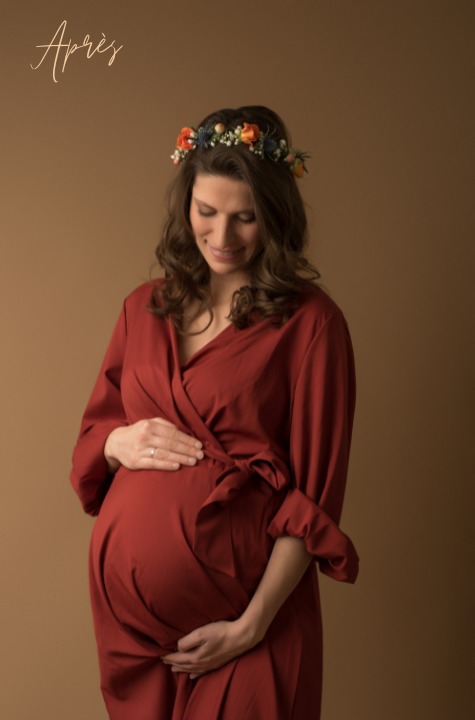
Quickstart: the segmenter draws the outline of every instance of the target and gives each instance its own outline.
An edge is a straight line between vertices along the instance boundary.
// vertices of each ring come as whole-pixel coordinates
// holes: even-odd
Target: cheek
[[[256,252],[261,246],[260,236],[258,231],[254,231],[250,233],[246,239],[246,245],[251,251]]]
[[[195,213],[192,210],[190,213],[190,222],[192,230],[194,235],[198,238],[204,234],[205,226],[204,218]]]

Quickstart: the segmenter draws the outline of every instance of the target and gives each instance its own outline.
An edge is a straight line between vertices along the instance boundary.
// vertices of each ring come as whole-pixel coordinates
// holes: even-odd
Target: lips
[[[220,250],[208,244],[209,250],[214,257],[219,260],[224,261],[232,261],[237,258],[244,249],[245,248],[240,248],[236,250]]]

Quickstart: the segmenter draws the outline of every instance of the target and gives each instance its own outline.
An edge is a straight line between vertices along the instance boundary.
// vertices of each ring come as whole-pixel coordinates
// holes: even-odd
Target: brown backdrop
[[[222,2],[89,2],[10,3],[2,14],[1,240],[2,376],[2,680],[0,716],[9,720],[51,719],[68,720],[103,719],[87,590],[87,546],[93,520],[83,515],[68,482],[71,452],[83,409],[123,297],[147,276],[163,211],[163,192],[174,171],[169,156],[179,129],[219,106],[261,102],[275,108],[287,120],[296,145],[311,152],[310,172],[300,185],[309,204],[313,235],[312,257],[321,269],[323,282],[345,311],[351,327],[358,366],[359,394],[351,467],[343,527],[355,539],[363,564],[355,588],[322,579],[326,634],[324,720],[442,720],[474,717],[470,668],[474,562],[470,497],[473,491],[473,272],[473,155],[471,146],[474,3],[469,1],[368,1],[274,0],[227,4]],[[122,48],[109,68],[110,51],[86,58],[84,48],[70,55],[63,74],[64,49],[59,53],[56,84],[52,77],[53,51],[33,70],[62,20],[68,20],[64,38],[80,44],[87,33],[96,45],[102,34]]]

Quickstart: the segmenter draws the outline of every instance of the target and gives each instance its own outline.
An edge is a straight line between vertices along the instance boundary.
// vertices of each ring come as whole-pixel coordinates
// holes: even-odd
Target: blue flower
[[[195,143],[195,147],[202,147],[207,148],[209,145],[214,133],[214,127],[200,127],[196,132]]]
[[[272,158],[276,149],[278,148],[278,144],[276,140],[269,136],[264,136],[262,139],[262,151],[265,157]]]

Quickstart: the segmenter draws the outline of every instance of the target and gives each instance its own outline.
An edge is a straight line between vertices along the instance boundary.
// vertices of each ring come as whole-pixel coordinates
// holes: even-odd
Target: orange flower
[[[194,129],[187,127],[181,128],[181,130],[176,142],[176,147],[181,150],[190,150],[193,145],[189,142],[193,134],[194,136]]]
[[[304,162],[301,159],[297,158],[294,163],[292,169],[293,173],[297,178],[301,178],[304,174],[305,170]]]
[[[241,133],[241,141],[246,144],[251,145],[258,140],[260,135],[260,130],[257,124],[250,124],[244,121],[244,127]]]

